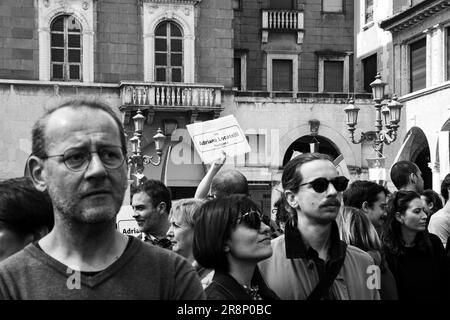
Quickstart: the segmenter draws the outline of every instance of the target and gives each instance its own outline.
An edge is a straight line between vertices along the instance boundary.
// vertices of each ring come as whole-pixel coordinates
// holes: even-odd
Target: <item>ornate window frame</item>
[[[82,82],[90,83],[94,82],[94,0],[38,0],[38,27],[39,49],[39,80],[50,81],[50,65],[51,61],[50,40],[50,27],[54,18],[61,15],[72,15],[82,24],[82,65],[81,76]]]
[[[298,75],[299,55],[298,53],[284,52],[275,52],[269,51],[271,52],[266,52],[267,56],[267,66],[266,64],[267,72],[267,91],[269,92],[273,91],[273,60],[288,60],[292,61],[292,78],[293,94],[296,95],[298,91]]]
[[[341,53],[337,53],[331,54],[318,52],[318,92],[324,92],[325,80],[324,82],[325,70],[324,66],[326,61],[339,61],[343,62],[343,77],[342,81],[343,85],[343,92],[349,92],[350,80],[349,82],[350,73],[349,75],[350,69],[350,58],[351,52]]]
[[[195,4],[199,1],[187,1],[183,4],[175,3],[161,3],[151,2],[143,2],[142,12],[143,18],[144,67],[144,82],[155,82],[155,63],[154,59],[155,45],[155,29],[160,23],[167,20],[171,20],[178,24],[182,30],[183,36],[183,56],[184,78],[184,83],[194,83],[195,69]]]

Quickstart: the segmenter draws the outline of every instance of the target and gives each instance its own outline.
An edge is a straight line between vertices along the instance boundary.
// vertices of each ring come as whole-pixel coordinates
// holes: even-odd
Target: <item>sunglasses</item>
[[[268,226],[270,226],[270,217],[267,216],[257,211],[251,210],[250,211],[243,214],[238,218],[237,223],[239,224],[243,224],[250,228],[259,230],[261,223],[262,222]]]
[[[307,183],[301,184],[300,187],[302,186],[309,185],[314,191],[318,193],[322,193],[326,191],[328,188],[330,183],[333,185],[337,192],[341,192],[345,190],[347,188],[349,180],[344,176],[339,176],[329,180],[327,178],[321,177]]]

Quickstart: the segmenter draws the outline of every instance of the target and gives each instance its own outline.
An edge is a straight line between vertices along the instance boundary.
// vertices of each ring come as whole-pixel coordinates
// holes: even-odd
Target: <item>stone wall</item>
[[[234,44],[236,49],[248,49],[248,90],[266,90],[266,51],[292,52],[299,53],[298,90],[306,92],[318,91],[318,59],[315,51],[330,51],[353,52],[353,1],[344,1],[345,5],[343,13],[322,14],[321,1],[311,0],[305,0],[297,1],[296,9],[304,9],[304,26],[305,32],[303,45],[296,44],[297,36],[295,32],[289,33],[278,33],[270,32],[267,44],[261,44],[261,10],[269,8],[269,0],[258,1],[243,1],[242,11],[235,11],[235,20],[233,24],[235,32]],[[350,84],[352,81],[352,68],[350,68]]]
[[[34,0],[5,0],[0,2],[0,79],[38,79],[38,45],[37,24],[35,17]]]
[[[231,1],[217,0],[201,1],[196,12],[196,44],[195,49],[196,63],[195,82],[202,83],[212,83],[224,85],[226,87],[231,88],[233,84],[233,41],[234,33],[232,28],[233,12],[231,5]]]
[[[143,81],[143,58],[142,23],[138,1],[132,0],[106,0],[104,1],[97,1],[97,25],[95,47],[95,82],[99,82],[116,83],[122,80],[130,80]]]

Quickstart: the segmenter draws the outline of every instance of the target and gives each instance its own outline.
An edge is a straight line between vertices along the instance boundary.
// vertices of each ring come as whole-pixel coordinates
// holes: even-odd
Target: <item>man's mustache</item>
[[[324,207],[333,206],[340,207],[341,204],[339,200],[335,198],[331,198],[331,199],[326,200],[324,203],[319,206],[320,207]]]

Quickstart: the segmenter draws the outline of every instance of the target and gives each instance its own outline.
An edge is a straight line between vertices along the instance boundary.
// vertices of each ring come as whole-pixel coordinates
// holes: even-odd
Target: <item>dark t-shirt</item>
[[[448,276],[449,272],[445,256],[445,252],[442,244],[437,236],[429,234],[434,253],[421,251],[416,247],[405,247],[405,254],[396,256],[389,254],[387,256],[388,265],[393,274],[396,281],[399,299],[402,300],[430,300],[445,299],[448,291]]]
[[[186,259],[168,250],[147,244],[135,238],[131,238],[129,247],[117,260],[104,270],[92,276],[77,274],[67,266],[52,258],[33,244],[29,245],[23,250],[0,263],[0,299],[86,299],[90,300],[103,299],[119,300],[126,299],[162,299],[173,300],[206,299],[199,279],[195,271]]]

